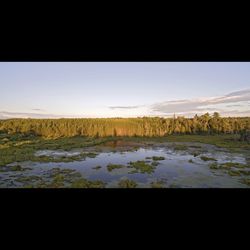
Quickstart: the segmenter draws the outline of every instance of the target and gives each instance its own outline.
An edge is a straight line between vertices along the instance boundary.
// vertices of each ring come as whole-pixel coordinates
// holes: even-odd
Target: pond
[[[47,183],[50,183],[49,187],[74,187],[71,183],[77,181],[73,178],[83,178],[91,183],[102,182],[104,187],[108,188],[125,187],[150,188],[150,187],[171,188],[245,188],[249,187],[249,180],[250,168],[247,163],[245,154],[231,153],[211,145],[201,144],[189,144],[183,145],[166,143],[162,145],[140,147],[122,150],[115,147],[95,147],[87,149],[76,149],[71,151],[53,150],[36,151],[36,156],[46,157],[51,157],[57,161],[45,162],[33,162],[29,161],[9,164],[4,171],[0,171],[0,187],[46,187]],[[83,158],[74,158],[70,161],[64,161],[69,157],[77,157],[85,155]],[[51,186],[52,178],[56,178],[56,182]],[[92,152],[91,156],[88,152]],[[36,185],[40,183],[44,185]]]

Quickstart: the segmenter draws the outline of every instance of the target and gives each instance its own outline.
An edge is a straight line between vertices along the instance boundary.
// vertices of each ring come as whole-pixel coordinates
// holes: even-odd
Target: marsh
[[[245,188],[249,187],[250,170],[248,150],[236,151],[210,144],[197,142],[178,142],[178,139],[174,142],[170,140],[165,140],[130,138],[102,141],[99,143],[90,143],[91,139],[82,139],[81,144],[77,143],[72,143],[72,139],[68,139],[71,149],[64,145],[64,150],[60,145],[41,147],[33,151],[31,159],[20,160],[16,157],[13,162],[0,166],[0,187],[15,188],[33,188],[63,188],[61,187],[78,188],[86,187],[95,188],[119,188],[123,187],[130,188]],[[89,142],[83,146],[84,140]]]

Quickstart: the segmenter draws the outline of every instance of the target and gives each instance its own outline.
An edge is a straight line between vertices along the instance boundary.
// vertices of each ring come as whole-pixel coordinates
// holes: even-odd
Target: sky
[[[131,117],[152,116],[171,117],[175,114],[188,117],[198,114],[218,112],[223,116],[250,116],[250,62],[117,62],[0,62],[0,119],[15,118],[49,118],[72,117]]]

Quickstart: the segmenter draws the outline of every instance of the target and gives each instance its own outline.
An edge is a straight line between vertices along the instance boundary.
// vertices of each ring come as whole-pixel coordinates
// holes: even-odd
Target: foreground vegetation
[[[215,171],[220,170],[229,175],[233,177],[236,176],[241,177],[240,183],[241,181],[242,183],[250,186],[250,178],[249,180],[250,172],[250,165],[249,163],[245,164],[243,164],[232,162],[228,162],[220,164],[214,163],[210,164],[210,169]]]
[[[42,175],[37,176],[37,175],[18,176],[13,178],[11,182],[15,182],[14,187],[31,188],[104,188],[106,184],[106,183],[100,180],[89,180],[83,177],[80,173],[75,170],[71,169],[70,169],[51,168],[48,172],[46,172]]]

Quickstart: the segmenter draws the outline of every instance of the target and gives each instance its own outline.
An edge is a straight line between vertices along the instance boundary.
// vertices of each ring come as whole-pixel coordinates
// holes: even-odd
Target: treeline
[[[11,134],[16,133],[25,133],[37,135],[49,138],[81,136],[101,137],[110,136],[166,136],[172,134],[206,134],[229,133],[239,133],[250,129],[250,117],[239,117],[235,118],[231,117],[222,117],[216,112],[212,115],[206,114],[199,116],[196,115],[192,118],[176,117],[178,118],[161,118],[157,117],[153,118],[146,117],[140,118],[107,118],[85,119],[18,119],[0,120],[0,131]]]

